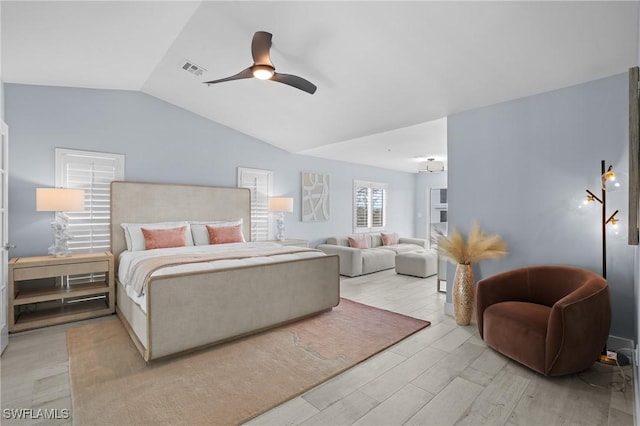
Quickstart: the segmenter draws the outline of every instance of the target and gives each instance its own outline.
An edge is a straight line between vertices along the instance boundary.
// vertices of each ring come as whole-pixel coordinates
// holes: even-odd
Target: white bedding
[[[236,243],[209,245],[194,246],[136,251],[125,251],[120,254],[118,273],[119,281],[127,294],[146,314],[146,307],[145,292],[139,297],[129,281],[132,269],[139,260],[152,257],[176,254],[196,254],[227,253],[236,250],[251,250],[260,251],[268,248],[281,247],[279,243],[269,242],[248,242],[246,243]],[[295,253],[281,254],[269,256],[259,256],[240,259],[229,259],[206,262],[192,263],[181,265],[164,267],[152,273],[151,277],[180,273],[199,271],[207,271],[276,262],[293,260],[312,257],[325,256],[322,251],[305,251]]]

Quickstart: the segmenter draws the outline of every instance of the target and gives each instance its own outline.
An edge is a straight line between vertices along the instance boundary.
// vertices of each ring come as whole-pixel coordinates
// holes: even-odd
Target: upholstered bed
[[[214,267],[205,269],[200,262],[192,269],[180,266],[157,271],[147,275],[141,298],[130,297],[131,288],[126,286],[117,274],[117,312],[146,362],[222,342],[329,310],[339,303],[339,261],[337,256],[319,254],[314,250],[293,249],[285,253],[276,243],[236,243],[221,246],[242,246],[245,252],[263,244],[274,258],[260,255],[247,262],[232,255],[230,259],[213,261]],[[120,270],[121,255],[131,255],[132,243],[122,224],[150,224],[177,221],[196,223],[218,220],[240,220],[242,224],[241,232],[245,241],[250,241],[251,208],[249,189],[117,181],[111,184],[111,250],[116,260],[116,272]],[[186,248],[199,253],[208,247]],[[173,254],[173,249],[152,250]]]

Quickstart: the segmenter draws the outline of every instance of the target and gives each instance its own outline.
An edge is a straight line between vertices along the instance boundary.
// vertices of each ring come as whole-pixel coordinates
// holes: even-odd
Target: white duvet
[[[175,254],[196,254],[225,253],[237,250],[254,250],[258,252],[265,249],[279,247],[280,244],[272,242],[250,242],[246,243],[236,243],[194,246],[136,251],[125,251],[121,253],[119,260],[118,277],[127,295],[146,312],[146,301],[144,292],[139,297],[129,281],[136,263],[142,259],[159,256],[163,256]],[[312,257],[325,256],[322,251],[305,251],[303,252],[265,256],[258,256],[239,259],[229,259],[164,267],[152,273],[151,277],[180,273],[199,271],[206,271],[285,261]]]

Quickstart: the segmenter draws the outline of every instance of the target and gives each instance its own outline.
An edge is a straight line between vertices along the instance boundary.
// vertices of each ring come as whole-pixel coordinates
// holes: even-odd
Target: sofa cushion
[[[552,309],[543,305],[526,302],[508,301],[493,304],[486,308],[483,315],[483,339],[492,348],[545,375],[545,350],[548,320]]]
[[[340,246],[349,247],[348,237],[328,237],[326,241],[327,244],[337,245]]]
[[[387,245],[383,246],[380,248],[392,251],[397,254],[412,252],[417,251],[424,251],[424,247],[412,244],[401,243],[399,244],[385,246]]]
[[[380,234],[367,234],[367,236],[369,240],[369,247],[375,248],[376,247],[382,247],[383,245],[383,241]]]
[[[397,233],[384,233],[384,232],[380,234],[382,239],[382,241],[385,246],[389,246],[394,245],[399,243],[399,237]]]
[[[348,237],[348,239],[349,247],[363,249],[367,249],[369,248],[369,244],[367,239],[362,236],[358,237]]]
[[[394,268],[395,264],[395,253],[389,250],[378,248],[370,248],[362,251],[362,256],[363,266],[362,270],[363,274],[371,273],[383,270]]]

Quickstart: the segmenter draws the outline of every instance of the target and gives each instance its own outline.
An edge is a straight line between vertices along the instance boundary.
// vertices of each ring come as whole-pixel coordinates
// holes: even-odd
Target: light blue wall
[[[501,235],[509,245],[509,255],[505,259],[484,261],[475,267],[476,280],[519,266],[542,264],[568,264],[601,272],[600,214],[598,209],[582,215],[572,205],[585,194],[585,189],[599,190],[600,160],[605,160],[619,171],[628,171],[628,112],[627,73],[575,86],[449,116],[448,121],[449,195],[449,227],[456,227],[466,234],[474,221],[478,221],[484,231]],[[609,239],[607,275],[610,286],[613,310],[612,335],[628,338],[634,338],[634,249],[627,245],[626,238],[619,240]],[[627,219],[628,201],[627,192],[608,195],[609,208],[620,209],[619,218]],[[450,264],[448,277],[453,277],[454,266]]]
[[[236,186],[237,166],[274,170],[274,195],[294,197],[294,213],[284,215],[288,237],[310,239],[313,246],[330,236],[352,233],[352,183],[354,179],[389,183],[388,228],[404,235],[414,235],[414,205],[415,179],[413,174],[292,154],[155,98],[139,92],[51,87],[5,84],[6,120],[11,130],[9,197],[9,240],[18,247],[10,252],[10,256],[41,255],[53,241],[49,224],[53,214],[35,212],[35,187],[54,186],[54,151],[56,147],[125,154],[125,176],[126,180]],[[300,217],[300,175],[302,171],[325,173],[331,176],[331,218],[328,222],[302,223]]]

